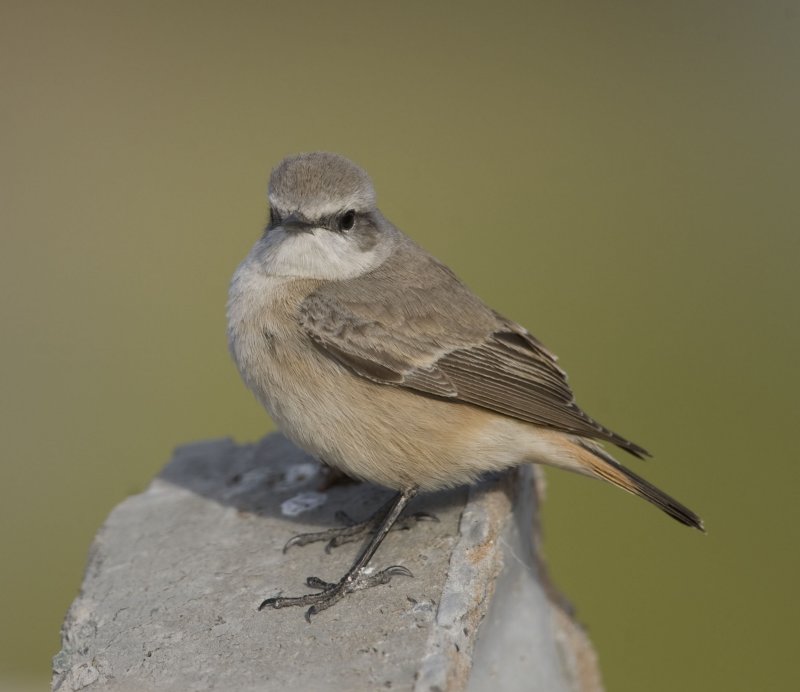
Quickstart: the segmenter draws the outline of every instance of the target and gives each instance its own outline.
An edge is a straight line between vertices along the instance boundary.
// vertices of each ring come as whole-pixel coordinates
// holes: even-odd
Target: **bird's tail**
[[[572,438],[575,448],[573,453],[577,456],[583,471],[589,475],[605,480],[622,489],[647,500],[681,523],[705,532],[702,520],[698,515],[641,477],[624,467],[602,448],[597,444],[583,438]]]

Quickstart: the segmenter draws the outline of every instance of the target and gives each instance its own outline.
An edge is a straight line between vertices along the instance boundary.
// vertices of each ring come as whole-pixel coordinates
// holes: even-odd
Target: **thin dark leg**
[[[332,548],[360,540],[363,536],[374,531],[383,520],[396,501],[395,495],[366,520],[357,522],[343,512],[336,512],[336,519],[346,525],[317,532],[300,534],[293,537],[285,544],[282,552],[286,553],[291,547],[302,546],[317,542],[326,542],[325,551],[330,554]],[[423,512],[418,512],[409,516],[400,518],[394,523],[390,530],[407,530],[420,521],[431,521],[438,522],[438,518],[434,515]]]
[[[370,576],[365,576],[363,572],[372,557],[408,503],[418,492],[417,487],[400,492],[394,499],[381,523],[368,544],[345,575],[336,583],[325,582],[315,577],[309,577],[306,581],[309,587],[322,589],[322,592],[296,597],[277,597],[267,599],[260,604],[259,611],[268,606],[275,608],[310,605],[305,616],[310,623],[311,616],[333,605],[349,593],[389,582],[394,575],[413,576],[407,568],[398,565],[392,566]]]

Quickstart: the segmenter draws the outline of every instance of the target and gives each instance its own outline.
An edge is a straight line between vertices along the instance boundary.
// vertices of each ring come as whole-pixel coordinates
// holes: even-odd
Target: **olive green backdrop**
[[[180,442],[219,436],[256,440],[271,424],[241,382],[226,352],[224,309],[228,279],[265,224],[268,170],[285,154],[320,149],[342,152],[370,170],[386,215],[445,262],[494,307],[525,325],[561,356],[582,405],[608,425],[653,450],[656,460],[630,464],[705,516],[708,536],[685,529],[642,501],[588,480],[550,471],[545,517],[546,548],[556,580],[573,600],[599,652],[609,691],[789,690],[796,675],[798,552],[798,418],[800,151],[800,15],[794,2],[310,3],[224,2],[5,2],[0,10],[0,149],[1,485],[0,686],[46,685],[63,615],[80,583],[89,542],[109,510],[127,495],[142,490]]]

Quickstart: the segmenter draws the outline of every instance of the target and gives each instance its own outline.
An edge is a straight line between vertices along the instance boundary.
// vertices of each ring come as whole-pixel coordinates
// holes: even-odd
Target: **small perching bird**
[[[303,449],[349,475],[399,491],[379,523],[363,525],[375,529],[373,537],[347,574],[334,584],[311,577],[307,583],[320,591],[305,596],[268,598],[261,606],[309,605],[308,618],[353,591],[389,581],[394,574],[411,574],[398,565],[368,576],[363,569],[415,493],[470,483],[485,473],[525,463],[545,463],[606,481],[648,500],[682,523],[703,530],[702,520],[693,512],[620,464],[597,443],[607,441],[638,457],[648,456],[647,451],[596,422],[579,408],[556,357],[525,329],[486,306],[451,271],[396,228],[377,209],[374,189],[366,171],[339,155],[319,152],[286,158],[272,172],[269,187],[270,220],[265,232],[233,275],[228,302],[229,345],[242,377],[284,433]],[[335,530],[294,539],[298,544],[337,536]]]

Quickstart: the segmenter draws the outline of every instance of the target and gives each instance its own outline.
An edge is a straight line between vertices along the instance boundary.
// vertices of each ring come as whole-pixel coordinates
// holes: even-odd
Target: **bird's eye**
[[[341,217],[339,222],[339,226],[340,230],[350,230],[354,227],[356,211],[351,209],[344,213]]]

